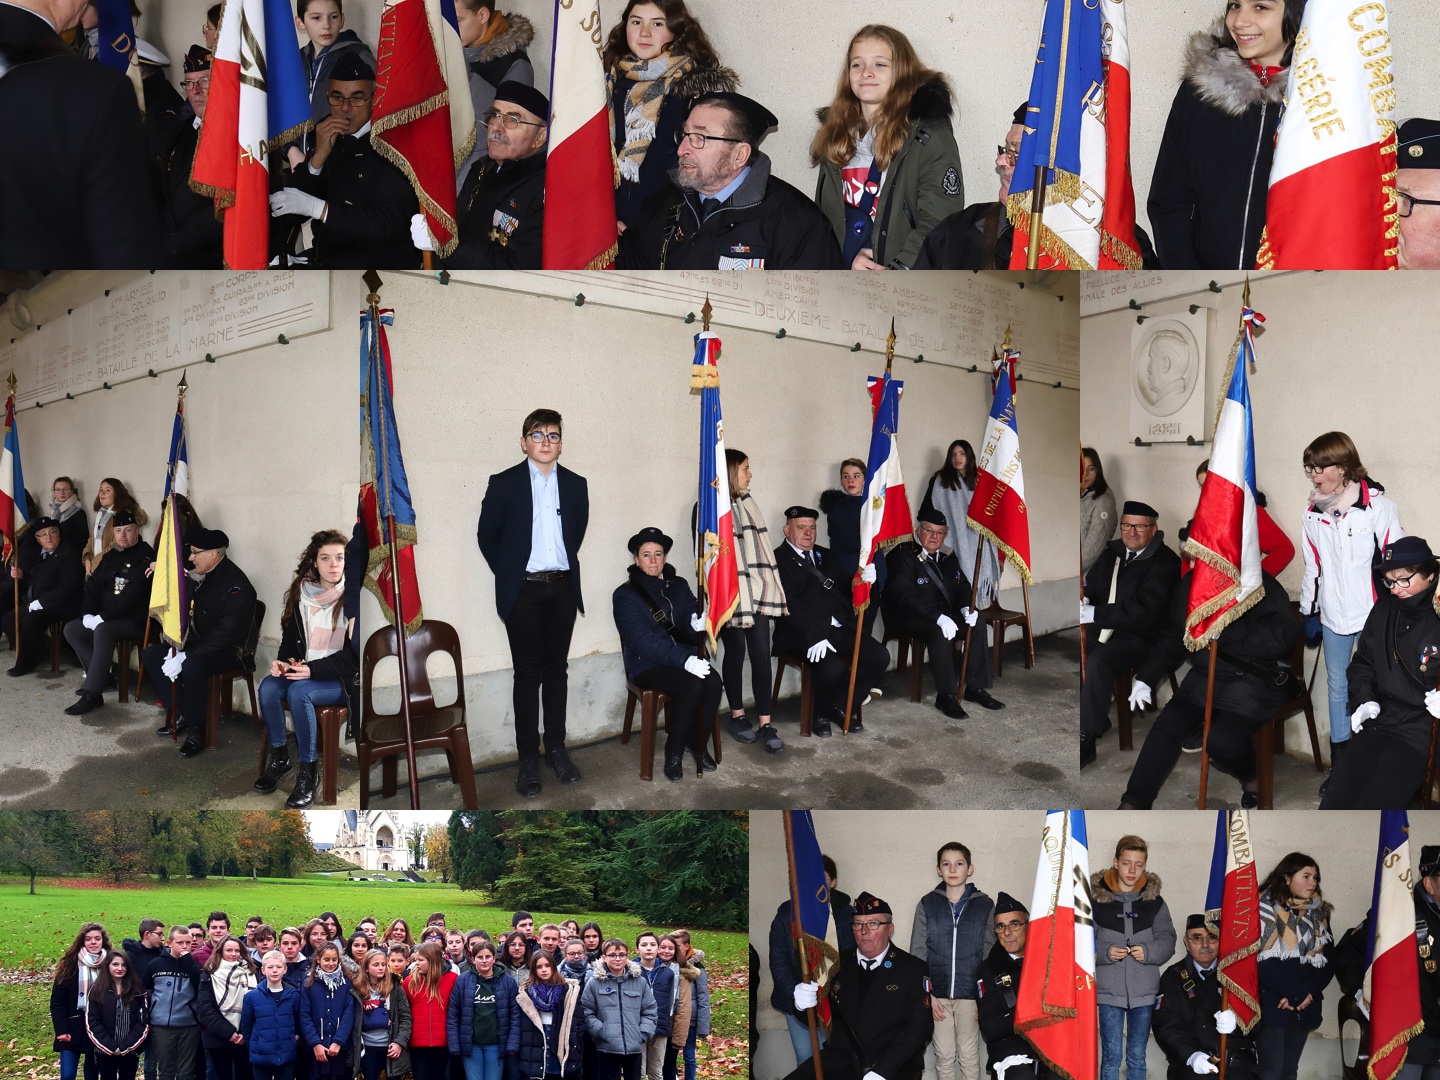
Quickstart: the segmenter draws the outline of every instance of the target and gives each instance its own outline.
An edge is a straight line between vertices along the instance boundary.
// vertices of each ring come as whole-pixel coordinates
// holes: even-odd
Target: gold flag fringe
[[[583,269],[588,270],[602,270],[611,268],[618,251],[618,237],[617,242],[613,244],[604,252],[592,259]]]
[[[714,365],[695,362],[692,366],[692,372],[690,388],[692,394],[699,393],[706,388],[719,388],[719,382],[718,371]]]
[[[381,589],[375,575],[378,568],[390,562],[389,544],[369,551],[364,585],[376,598],[389,620],[398,622],[399,614],[393,610],[393,595]],[[397,523],[391,542],[398,547],[413,546],[417,541],[416,527]],[[413,633],[418,629],[423,619],[423,608],[413,619],[405,624],[405,633]]]
[[[1237,1024],[1242,1032],[1248,1035],[1260,1019],[1261,1005],[1242,988],[1236,984],[1231,976],[1226,973],[1226,968],[1259,952],[1261,948],[1261,942],[1257,939],[1238,952],[1222,959],[1218,966],[1218,977],[1223,987],[1227,989],[1250,1009],[1252,1014],[1249,1025],[1240,1024],[1237,1016]]]
[[[966,522],[971,530],[980,534],[986,539],[990,540],[1005,557],[1007,562],[1015,569],[1027,586],[1034,583],[1032,578],[1031,571],[1013,548],[1002,540],[992,531],[984,526],[977,523],[971,518],[967,517]]]
[[[458,224],[454,216],[444,211],[423,188],[408,159],[382,137],[384,132],[428,114],[443,104],[448,104],[448,92],[443,92],[423,103],[390,115],[373,124],[371,143],[379,154],[406,176],[415,193],[422,212],[429,211],[450,234],[450,240],[436,250],[437,257],[443,258],[452,254],[458,245]]]
[[[1378,1051],[1372,1049],[1367,1064],[1367,1074],[1370,1080],[1394,1080],[1404,1066],[1408,1052],[1408,1041],[1423,1031],[1425,1026],[1423,1019],[1415,1025],[1396,1035]],[[1381,1078],[1375,1071],[1374,1062],[1398,1048],[1400,1049],[1400,1060],[1387,1078]]]
[[[273,152],[278,154],[278,149],[283,147],[296,140],[301,135],[314,129],[314,118],[308,118],[298,124],[294,125],[275,136],[266,140],[263,145],[268,156]]]
[[[1143,269],[1143,260],[1137,251],[1124,241],[1107,231],[1101,230],[1101,252],[1106,255],[1126,269],[1137,271]]]
[[[1061,239],[1041,220],[1038,234],[1031,228],[1030,211],[1032,192],[1011,193],[1006,200],[1006,215],[1017,230],[1022,229],[1041,245],[1042,252],[1051,259],[1063,260],[1069,269],[1088,270],[1095,269],[1069,245]],[[1071,202],[1080,196],[1083,186],[1079,177],[1072,173],[1054,169],[1055,178],[1046,188],[1045,207]]]

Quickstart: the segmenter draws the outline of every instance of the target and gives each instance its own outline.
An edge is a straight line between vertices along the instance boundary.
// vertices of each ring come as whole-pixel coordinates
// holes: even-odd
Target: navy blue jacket
[[[614,618],[621,641],[623,661],[627,677],[632,678],[654,667],[682,668],[686,660],[698,654],[698,636],[691,629],[690,620],[696,612],[695,598],[687,582],[677,574],[673,566],[666,564],[661,577],[649,576],[637,566],[630,566],[628,582],[616,588],[612,596]],[[679,641],[656,621],[651,610],[631,583],[642,587],[657,607],[671,619]]]
[[[860,555],[860,515],[865,495],[850,495],[839,489],[829,489],[820,494],[820,508],[827,518],[828,542],[833,560],[830,570],[843,580],[850,580],[858,567]],[[873,564],[876,569],[876,579],[872,586],[872,593],[882,592],[887,576],[887,560],[878,552]]]
[[[241,1031],[249,1048],[249,1059],[253,1065],[282,1065],[294,1061],[297,1054],[295,1036],[301,1033],[301,992],[292,986],[282,984],[282,991],[278,996],[263,984],[245,995],[242,1004]]]
[[[343,1051],[348,1048],[355,1016],[355,1002],[348,981],[343,982],[332,993],[318,977],[313,983],[303,989],[301,1001],[301,1033],[308,1046],[339,1044]]]
[[[925,959],[929,967],[934,996],[947,999],[976,999],[976,972],[995,940],[992,914],[993,900],[971,883],[966,886],[964,905],[957,924],[952,917],[945,883],[941,881],[919,901],[912,926],[911,953]]]
[[[654,967],[648,971],[641,964],[641,973],[651,985],[652,992],[656,1000],[658,1016],[655,1036],[666,1036],[670,1034],[671,1017],[669,1006],[674,994],[675,971],[657,958]],[[692,1017],[699,1011],[693,1010]]]
[[[502,620],[508,619],[519,593],[522,578],[531,553],[533,506],[528,458],[516,465],[490,477],[482,505],[477,531],[478,546],[495,576],[496,607]],[[557,463],[562,533],[578,610],[584,614],[578,554],[588,525],[588,485],[584,478]]]
[[[790,901],[786,900],[778,908],[770,927],[768,960],[773,984],[771,1006],[781,1013],[799,1016],[794,1007],[793,995],[794,987],[802,980],[799,968],[798,948],[792,936],[791,927]],[[836,924],[838,948],[841,952],[856,948],[851,925],[853,910],[847,895],[832,890],[831,895],[832,917]]]
[[[447,1008],[447,1042],[451,1055],[468,1056],[473,1048],[472,1038],[474,998],[478,985],[478,976],[472,971],[462,971],[452,988]],[[518,986],[510,974],[497,972],[492,976],[495,983],[497,1024],[500,1052],[504,1055],[517,1054],[519,1035],[519,1015],[516,1005]]]

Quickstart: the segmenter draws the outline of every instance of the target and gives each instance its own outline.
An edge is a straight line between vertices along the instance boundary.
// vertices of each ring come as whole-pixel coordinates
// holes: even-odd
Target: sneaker
[[[784,744],[773,724],[764,724],[759,729],[756,737],[768,753],[778,753],[783,750]]]
[[[734,740],[743,744],[751,744],[755,742],[757,737],[746,716],[742,715],[737,717],[733,715],[726,723],[726,729]]]
[[[1198,753],[1202,749],[1203,739],[1203,729],[1197,729],[1185,738],[1181,745],[1182,752],[1187,753]]]

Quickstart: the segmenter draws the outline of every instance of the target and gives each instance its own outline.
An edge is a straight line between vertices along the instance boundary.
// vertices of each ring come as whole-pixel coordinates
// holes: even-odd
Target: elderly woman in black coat
[[[630,538],[628,547],[635,561],[628,571],[628,580],[614,591],[612,601],[627,679],[644,688],[658,690],[674,698],[672,721],[665,745],[664,775],[674,783],[683,778],[682,756],[692,732],[700,748],[702,769],[712,771],[717,767],[706,746],[716,716],[722,688],[721,678],[708,661],[698,655],[703,623],[690,587],[665,560],[674,540],[657,528],[647,527]]]

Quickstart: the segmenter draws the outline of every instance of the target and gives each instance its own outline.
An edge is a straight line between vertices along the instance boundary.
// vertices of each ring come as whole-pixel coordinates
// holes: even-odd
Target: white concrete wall
[[[840,889],[853,897],[864,890],[885,899],[894,910],[895,944],[908,950],[915,906],[921,896],[936,885],[935,853],[942,843],[956,840],[970,847],[976,868],[973,882],[992,897],[1005,890],[1030,908],[1043,811],[904,812],[816,811],[813,818],[823,851],[837,862]],[[1287,852],[1300,849],[1320,861],[1323,896],[1334,905],[1332,927],[1337,936],[1360,921],[1370,906],[1379,812],[1327,812],[1321,820],[1317,811],[1276,811],[1251,815],[1258,871],[1262,879]],[[1110,867],[1116,840],[1127,833],[1138,833],[1150,844],[1149,868],[1160,877],[1172,919],[1182,928],[1186,915],[1203,910],[1215,828],[1215,814],[1195,811],[1158,811],[1145,814],[1090,810],[1087,815],[1092,871]],[[778,906],[790,896],[781,813],[755,810],[751,815],[750,940],[764,961],[757,1022],[763,1032],[754,1075],[762,1080],[784,1075],[795,1066],[783,1017],[769,1006],[768,931]],[[1337,984],[1325,991],[1324,1023],[1309,1043],[1300,1076],[1306,1080],[1338,1076]],[[1412,862],[1423,844],[1440,842],[1440,813],[1415,813],[1410,816]],[[1163,1075],[1163,1057],[1151,1040],[1151,1074]]]
[[[995,199],[994,147],[1005,135],[1014,109],[1028,94],[1044,4],[1037,0],[1018,3],[995,0],[900,0],[880,6],[860,0],[791,0],[787,2],[689,0],[724,62],[741,75],[741,90],[768,105],[781,122],[763,147],[775,161],[777,174],[809,193],[815,188],[807,150],[815,129],[814,109],[830,102],[850,36],[865,23],[880,20],[902,30],[916,47],[923,62],[946,73],[955,86],[966,203]],[[1146,197],[1164,125],[1179,80],[1184,35],[1206,26],[1224,9],[1219,0],[1131,0],[1126,4],[1132,60],[1132,166],[1141,221],[1146,223]],[[1402,116],[1440,116],[1440,62],[1433,4],[1428,0],[1388,0]],[[139,34],[159,44],[172,57],[174,82],[180,79],[180,58],[191,43],[198,42],[208,0],[143,0]],[[542,0],[502,0],[501,10],[523,13],[536,24],[536,41],[530,50],[538,85],[549,87],[553,5]],[[347,25],[373,46],[378,34],[381,6],[378,0],[351,0],[345,5]],[[624,9],[624,0],[601,0],[603,27],[607,34]]]
[[[1413,345],[1440,335],[1440,312],[1433,303],[1434,282],[1424,274],[1370,274],[1358,271],[1290,274],[1252,280],[1252,306],[1266,316],[1265,331],[1256,337],[1257,368],[1250,374],[1259,486],[1269,500],[1268,512],[1296,546],[1296,558],[1278,580],[1296,599],[1302,575],[1301,519],[1311,485],[1300,469],[1303,450],[1314,437],[1331,430],[1345,431],[1354,440],[1369,474],[1385,485],[1407,531],[1440,543],[1440,505],[1435,500],[1432,462],[1438,445],[1434,425],[1420,404],[1440,394],[1440,372],[1426,350]],[[1097,449],[1117,500],[1140,499],[1156,507],[1168,544],[1176,547],[1176,533],[1192,515],[1198,496],[1193,469],[1209,456],[1209,448],[1172,444],[1136,447],[1127,443],[1129,408],[1127,376],[1135,312],[1123,310],[1082,318],[1082,437]],[[1206,386],[1207,438],[1238,319],[1241,289],[1227,286],[1209,326]],[[1328,728],[1323,671],[1313,691],[1322,743]],[[1193,298],[1184,295],[1144,307],[1153,316],[1186,306]],[[1291,750],[1309,753],[1301,718],[1291,721]]]

